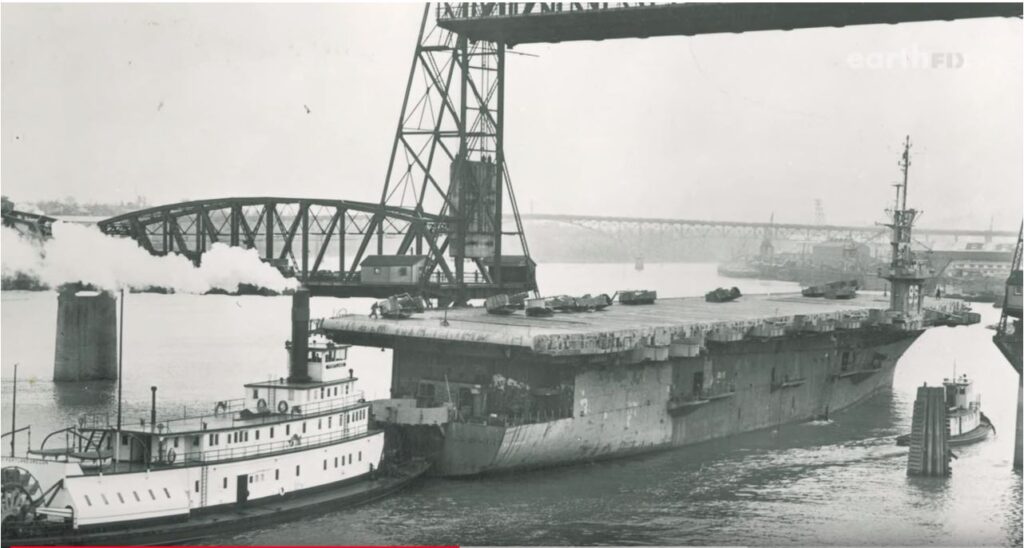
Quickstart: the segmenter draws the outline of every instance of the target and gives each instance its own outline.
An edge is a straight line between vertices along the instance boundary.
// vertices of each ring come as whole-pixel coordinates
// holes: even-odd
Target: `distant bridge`
[[[589,229],[612,233],[626,231],[672,231],[682,236],[697,237],[762,237],[770,232],[773,239],[811,242],[850,238],[862,242],[882,241],[888,239],[889,231],[885,226],[841,225],[826,225],[740,221],[720,221],[668,218],[521,213],[523,221],[547,221],[564,223]],[[997,238],[1016,239],[1017,231],[995,230],[928,228],[914,228],[914,234],[918,236],[941,236],[955,239],[968,238],[992,239]]]

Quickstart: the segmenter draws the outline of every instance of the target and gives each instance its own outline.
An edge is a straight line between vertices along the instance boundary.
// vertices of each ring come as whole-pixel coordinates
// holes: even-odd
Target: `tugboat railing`
[[[168,460],[168,450],[161,455],[157,463],[162,465],[183,466],[201,462],[211,462],[240,459],[261,456],[330,444],[350,438],[355,438],[365,434],[370,430],[363,424],[339,431],[315,435],[307,435],[295,434],[283,440],[244,446],[210,450],[191,451],[175,457],[173,462]]]
[[[354,391],[343,396],[288,407],[288,413],[279,413],[269,408],[265,413],[252,412],[249,416],[241,416],[241,411],[248,409],[245,399],[221,401],[216,405],[225,404],[217,412],[158,420],[155,433],[159,435],[169,435],[204,431],[208,429],[219,429],[237,427],[245,427],[284,422],[294,417],[313,416],[350,407],[365,401],[363,391]],[[115,428],[108,415],[82,417],[79,422],[79,429],[108,429]],[[141,429],[148,429],[152,425],[143,417],[139,422]],[[132,430],[124,426],[122,430]]]

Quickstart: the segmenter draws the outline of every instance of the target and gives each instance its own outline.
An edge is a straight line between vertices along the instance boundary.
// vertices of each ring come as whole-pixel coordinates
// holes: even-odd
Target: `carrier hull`
[[[779,341],[743,342],[709,346],[707,355],[664,362],[581,370],[576,377],[576,393],[573,416],[551,421],[509,426],[451,422],[443,426],[432,474],[447,476],[464,476],[584,462],[672,448],[819,417],[852,406],[891,386],[896,362],[921,332],[905,332],[873,346],[865,334],[824,334]],[[736,370],[735,391],[730,395],[709,399],[673,413],[669,408],[673,380],[687,379],[708,369]],[[881,364],[842,373],[840,359],[835,354],[837,336],[842,344],[862,344],[860,352],[885,355]],[[794,364],[801,364],[802,378],[782,387],[781,371],[794,368]],[[774,367],[777,379],[773,387],[771,372]],[[418,444],[429,444],[420,434]]]

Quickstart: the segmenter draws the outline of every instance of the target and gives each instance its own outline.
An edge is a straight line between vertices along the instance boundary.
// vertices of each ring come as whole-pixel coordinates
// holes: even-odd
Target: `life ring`
[[[176,453],[174,449],[172,448],[173,449],[168,449],[166,455],[166,459],[167,463],[174,463],[176,459]]]
[[[214,415],[218,415],[221,411],[227,411],[227,403],[224,401],[220,401],[215,405],[214,414]]]
[[[258,411],[262,412],[266,411],[268,406],[266,400],[261,398],[260,398],[257,403],[257,407]]]
[[[288,410],[288,403],[285,401],[280,401],[277,406],[278,411],[281,413],[286,413]]]
[[[289,441],[289,446],[295,446],[300,444],[301,442],[301,438],[298,434],[294,434],[290,440]]]

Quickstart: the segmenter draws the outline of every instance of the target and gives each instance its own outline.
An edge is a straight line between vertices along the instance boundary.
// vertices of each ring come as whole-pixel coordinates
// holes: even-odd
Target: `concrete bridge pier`
[[[78,285],[67,285],[60,288],[58,296],[56,347],[53,378],[55,382],[67,382],[117,379],[117,325],[116,298],[108,291],[83,291]]]

